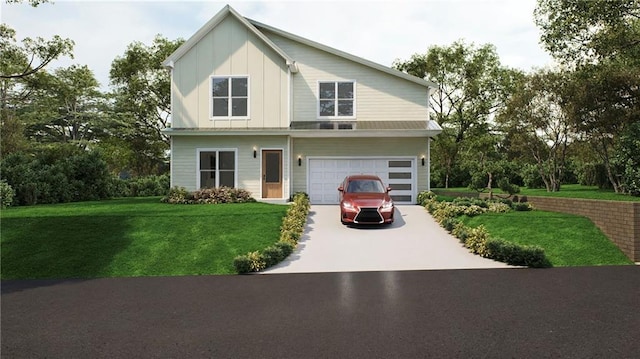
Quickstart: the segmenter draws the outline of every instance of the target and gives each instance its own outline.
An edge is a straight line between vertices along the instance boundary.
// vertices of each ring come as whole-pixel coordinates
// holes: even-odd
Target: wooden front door
[[[282,150],[262,150],[262,198],[282,198],[283,189],[282,172]]]

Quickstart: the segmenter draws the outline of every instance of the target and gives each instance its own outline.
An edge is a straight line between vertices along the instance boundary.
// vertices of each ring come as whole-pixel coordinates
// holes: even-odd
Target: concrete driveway
[[[454,237],[444,230],[423,207],[415,205],[397,206],[395,216],[395,221],[391,226],[383,227],[376,226],[356,227],[342,225],[339,220],[339,207],[335,205],[315,205],[311,208],[304,234],[294,252],[286,260],[262,273],[280,273],[331,272],[457,269],[494,268],[507,268],[511,266],[472,254]]]

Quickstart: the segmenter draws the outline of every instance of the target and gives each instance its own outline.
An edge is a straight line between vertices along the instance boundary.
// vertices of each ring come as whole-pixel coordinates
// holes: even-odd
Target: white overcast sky
[[[17,31],[17,38],[38,37],[51,38],[54,34],[75,41],[74,59],[64,58],[48,68],[73,64],[88,65],[105,90],[108,85],[108,75],[111,63],[116,57],[122,55],[130,43],[137,41],[149,44],[157,33],[172,40],[178,38],[187,39],[228,3],[243,16],[388,66],[396,59],[409,59],[413,53],[425,53],[431,45],[449,45],[459,39],[478,45],[490,43],[496,46],[502,64],[527,71],[553,64],[552,59],[539,44],[540,33],[532,18],[536,0],[425,0],[403,1],[141,1],[76,1],[60,0],[34,8],[26,4],[7,4],[1,0],[0,15],[2,21]]]

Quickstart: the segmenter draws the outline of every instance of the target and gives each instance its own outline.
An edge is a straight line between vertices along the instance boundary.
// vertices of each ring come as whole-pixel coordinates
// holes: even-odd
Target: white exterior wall
[[[417,160],[417,192],[428,190],[428,172],[429,164],[427,154],[428,146],[426,138],[305,138],[293,138],[291,147],[292,193],[300,191],[307,191],[307,157],[348,157],[352,158],[365,157],[398,157],[415,156]],[[298,166],[297,159],[300,155],[302,159],[302,166]],[[425,157],[425,167],[420,163],[423,156]]]
[[[356,80],[356,120],[370,121],[381,120],[428,120],[428,88],[366,66],[294,41],[264,30],[263,32],[279,47],[290,56],[295,59],[300,71],[293,75],[293,121],[317,121],[318,81]]]
[[[276,53],[242,24],[232,16],[228,16],[177,61],[174,65],[172,87],[172,99],[173,103],[172,128],[267,128],[288,127],[288,69],[283,58]],[[249,119],[231,119],[211,120],[211,78],[213,76],[237,75],[249,77]]]
[[[251,192],[254,198],[261,199],[261,165],[262,161],[261,154],[261,149],[283,149],[283,198],[289,198],[288,190],[290,186],[289,175],[289,166],[291,162],[288,147],[288,136],[173,136],[172,141],[172,152],[173,150],[171,169],[171,186],[177,186],[184,187],[190,191],[196,190],[198,177],[198,149],[237,149],[236,177],[237,187],[245,189]],[[257,157],[253,159],[253,151],[255,147],[257,151]]]

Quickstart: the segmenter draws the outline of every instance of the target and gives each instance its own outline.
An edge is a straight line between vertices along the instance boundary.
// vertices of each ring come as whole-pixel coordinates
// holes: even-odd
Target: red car
[[[355,175],[346,177],[338,189],[340,200],[340,219],[343,224],[353,223],[356,224],[389,224],[393,222],[394,218],[394,205],[392,200],[389,195],[390,188],[384,186],[382,181],[379,177],[371,175]]]

